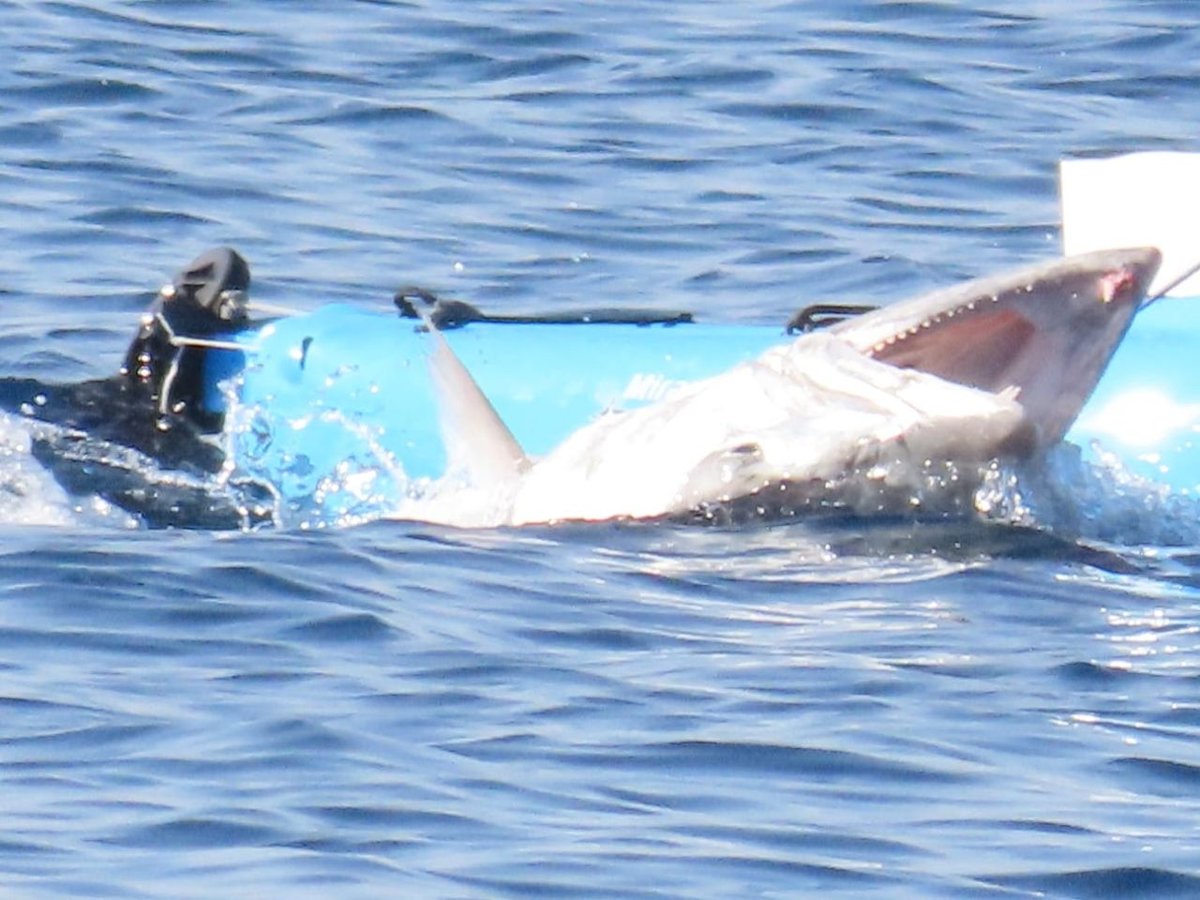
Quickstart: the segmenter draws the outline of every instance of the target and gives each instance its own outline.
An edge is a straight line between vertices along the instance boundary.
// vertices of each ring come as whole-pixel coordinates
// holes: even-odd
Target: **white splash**
[[[52,476],[33,458],[31,450],[31,436],[25,420],[0,412],[0,523],[7,525],[69,525],[77,520],[71,501]]]

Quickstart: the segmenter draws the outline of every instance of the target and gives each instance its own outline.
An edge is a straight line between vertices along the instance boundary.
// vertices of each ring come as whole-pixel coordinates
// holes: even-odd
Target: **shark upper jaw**
[[[867,356],[898,367],[919,370],[959,384],[1016,396],[1034,429],[1036,446],[1043,448],[1060,442],[1087,400],[1139,308],[1162,260],[1156,248],[1134,248],[1093,252],[969,282],[890,306],[838,324],[829,329]]]

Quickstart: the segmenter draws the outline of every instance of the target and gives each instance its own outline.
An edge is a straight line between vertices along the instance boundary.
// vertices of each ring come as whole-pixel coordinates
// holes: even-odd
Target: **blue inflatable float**
[[[304,497],[344,489],[350,469],[382,469],[401,479],[429,479],[443,475],[446,463],[428,364],[429,336],[420,322],[343,305],[330,305],[307,314],[288,317],[230,336],[242,349],[213,351],[207,358],[205,404],[210,410],[228,412],[227,437],[238,469],[278,486],[284,497]],[[515,324],[479,322],[442,332],[522,446],[531,454],[543,454],[604,410],[637,408],[661,397],[672,385],[717,374],[789,338],[783,327],[691,323],[621,324]],[[1195,444],[1200,427],[1200,396],[1194,355],[1200,347],[1200,297],[1159,299],[1139,313],[1096,390],[1067,437],[1091,459],[1118,463],[1134,474],[1189,492],[1200,491],[1200,455]]]

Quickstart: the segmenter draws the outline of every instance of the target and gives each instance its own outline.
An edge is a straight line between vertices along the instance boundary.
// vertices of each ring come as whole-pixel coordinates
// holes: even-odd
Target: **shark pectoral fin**
[[[680,493],[680,512],[711,503],[722,503],[757,491],[772,479],[761,445],[750,442],[718,450],[706,456],[689,472],[683,489]]]
[[[528,468],[529,461],[516,439],[500,417],[473,377],[438,330],[427,320],[433,346],[429,358],[430,372],[438,405],[439,421],[448,460],[448,472],[465,472],[476,486],[489,486],[514,479]]]

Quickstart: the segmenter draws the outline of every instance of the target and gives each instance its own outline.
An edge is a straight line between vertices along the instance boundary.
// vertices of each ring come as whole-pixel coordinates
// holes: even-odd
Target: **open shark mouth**
[[[905,369],[915,369],[956,383],[996,393],[1008,392],[1019,400],[1037,431],[1039,444],[1045,447],[1061,440],[1089,396],[1143,300],[1160,264],[1160,254],[1154,247],[1095,252],[992,277],[976,280],[839,323],[829,329],[871,358]]]

